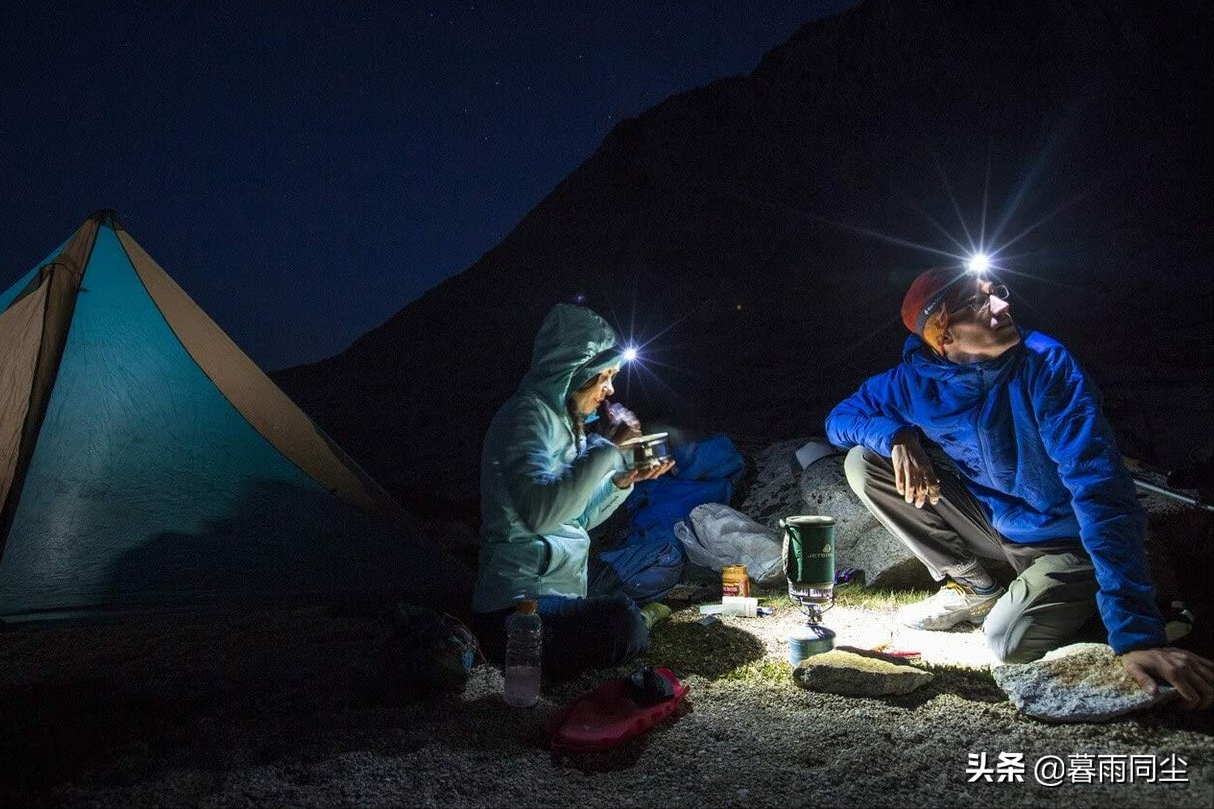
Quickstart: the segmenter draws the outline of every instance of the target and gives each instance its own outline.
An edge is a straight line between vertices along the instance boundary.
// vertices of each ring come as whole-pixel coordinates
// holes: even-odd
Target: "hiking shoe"
[[[1181,601],[1173,601],[1169,608],[1162,610],[1165,621],[1165,632],[1168,644],[1171,645],[1192,632],[1194,624],[1194,615]]]
[[[950,580],[934,595],[923,601],[905,608],[899,613],[899,621],[912,628],[927,630],[946,630],[964,621],[979,625],[1005,590],[1001,586],[986,594],[982,594]]]
[[[641,615],[646,625],[647,629],[652,629],[654,625],[668,617],[672,614],[672,609],[660,602],[652,602],[645,605],[640,608]]]

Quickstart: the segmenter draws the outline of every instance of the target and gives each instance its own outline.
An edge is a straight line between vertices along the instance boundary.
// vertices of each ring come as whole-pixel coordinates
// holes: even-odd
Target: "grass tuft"
[[[836,605],[881,610],[896,609],[916,603],[930,597],[933,593],[923,590],[895,590],[849,586],[836,589]]]
[[[755,684],[762,683],[785,683],[791,680],[792,668],[788,662],[765,658],[760,660],[744,664],[725,673],[721,678],[723,680]]]

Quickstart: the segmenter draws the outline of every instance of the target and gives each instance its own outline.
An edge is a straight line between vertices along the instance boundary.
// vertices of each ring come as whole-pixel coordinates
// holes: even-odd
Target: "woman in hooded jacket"
[[[483,446],[481,469],[482,524],[477,576],[472,605],[474,626],[485,650],[493,657],[504,649],[505,623],[519,599],[535,599],[544,625],[543,664],[546,674],[562,676],[584,669],[617,666],[643,653],[649,646],[649,632],[638,605],[626,594],[610,587],[608,577],[596,577],[588,593],[589,531],[605,521],[628,496],[635,482],[656,478],[670,470],[672,461],[647,469],[628,469],[620,445],[642,434],[638,420],[628,409],[608,403],[624,353],[611,327],[595,313],[581,306],[559,304],[548,313],[535,340],[531,367],[514,395],[498,410],[489,427]],[[600,415],[598,432],[586,431],[586,420],[594,414]]]

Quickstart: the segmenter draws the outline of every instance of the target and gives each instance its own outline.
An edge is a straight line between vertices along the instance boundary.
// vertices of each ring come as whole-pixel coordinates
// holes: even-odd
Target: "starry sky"
[[[114,208],[130,233],[262,368],[275,369],[332,356],[440,281],[466,268],[510,231],[554,186],[589,156],[612,127],[676,93],[753,70],[763,55],[808,21],[858,4],[859,0],[742,0],[587,2],[540,0],[453,3],[405,0],[164,3],[15,3],[7,6],[0,42],[0,188],[6,215],[0,222],[0,291],[41,261],[95,209]]]

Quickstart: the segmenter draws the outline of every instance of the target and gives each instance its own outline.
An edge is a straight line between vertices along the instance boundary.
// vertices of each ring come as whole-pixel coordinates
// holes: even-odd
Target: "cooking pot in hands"
[[[628,459],[628,469],[646,469],[656,467],[672,459],[669,446],[668,433],[663,432],[640,436],[626,441],[620,447]]]

